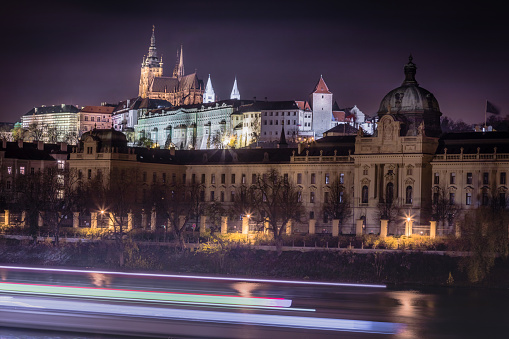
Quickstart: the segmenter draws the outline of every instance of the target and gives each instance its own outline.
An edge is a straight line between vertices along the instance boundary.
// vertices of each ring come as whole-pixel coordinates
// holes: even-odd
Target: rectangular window
[[[487,192],[483,192],[482,195],[482,200],[481,202],[483,206],[487,206],[489,203],[489,197]]]
[[[255,184],[257,179],[257,175],[256,174],[252,174],[252,184]]]
[[[172,184],[176,184],[176,174],[174,173],[172,173]]]
[[[505,208],[506,206],[506,196],[504,192],[500,192],[502,193],[499,193],[499,201],[500,207]]]
[[[87,178],[90,179],[92,178],[92,170],[90,169],[88,169]]]
[[[326,185],[330,184],[329,183],[329,175],[327,172],[325,175],[325,179],[324,180]]]
[[[315,173],[311,173],[311,184],[316,184],[316,177]]]
[[[344,173],[341,173],[340,176],[340,181],[339,179],[340,184],[344,184]]]
[[[467,173],[466,178],[466,183],[470,185],[472,184],[473,180],[472,173]]]
[[[434,173],[434,184],[437,185],[439,184],[439,173]]]
[[[231,194],[230,201],[233,202],[235,201],[235,191],[231,191]]]
[[[472,194],[470,193],[466,193],[466,205],[471,205],[472,201]]]
[[[501,185],[505,185],[506,183],[506,172],[501,172],[500,175],[500,183]]]
[[[288,173],[284,173],[283,177],[284,181],[284,183],[288,183]]]
[[[200,191],[200,201],[203,202],[205,201],[205,191],[201,190],[203,191]]]
[[[439,193],[438,192],[434,192],[433,195],[433,204],[436,204],[434,205],[438,204],[439,197]]]
[[[455,172],[451,172],[450,175],[450,183],[451,185],[455,184],[455,179],[456,177]]]
[[[187,180],[185,172],[182,176],[182,183],[185,184],[186,184],[186,178]]]
[[[235,174],[231,174],[231,184],[235,184]]]
[[[221,190],[220,195],[220,202],[224,202],[225,195],[223,190],[222,192]]]
[[[225,184],[225,179],[226,181],[225,177],[226,178],[225,174],[221,174],[221,184]]]
[[[10,165],[8,168],[7,166],[7,171],[10,176],[12,173],[12,168]]]
[[[201,184],[205,184],[205,174],[201,174]]]
[[[65,161],[63,160],[58,160],[57,163],[57,168],[60,170],[64,170],[65,168]]]
[[[314,219],[314,211],[310,211],[309,217],[310,216],[309,218],[311,219]]]
[[[215,184],[215,174],[211,174],[211,184]]]
[[[163,173],[162,176],[162,183],[165,184],[166,182],[166,173]]]
[[[488,185],[489,183],[489,174],[488,172],[484,172],[483,175],[483,185]]]
[[[310,203],[314,203],[315,201],[315,192],[310,192]]]
[[[302,184],[302,175],[303,174],[299,173],[297,175],[297,184]]]
[[[157,179],[157,173],[155,172],[153,172],[153,181],[152,179],[153,183],[156,183]]]
[[[454,205],[455,203],[455,193],[449,193],[449,205]]]
[[[9,190],[10,190],[12,186],[11,185],[11,181],[6,181],[6,189]]]
[[[20,168],[20,174],[23,175],[25,174],[25,168],[26,167],[22,166]]]
[[[193,173],[192,176],[191,183],[194,184],[196,183],[196,174]]]
[[[212,203],[215,199],[215,191],[211,191],[210,194],[210,200]]]
[[[324,192],[324,203],[326,203],[326,205],[329,201],[329,192]]]
[[[245,185],[246,183],[246,174],[242,174],[241,177],[241,184]]]

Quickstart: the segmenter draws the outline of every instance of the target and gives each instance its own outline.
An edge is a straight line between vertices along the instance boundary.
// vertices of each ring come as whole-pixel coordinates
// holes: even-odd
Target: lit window
[[[325,175],[325,184],[328,185],[329,183],[329,175],[327,172]]]
[[[10,165],[8,168],[7,166],[7,171],[10,176],[12,173],[12,168]]]
[[[466,205],[471,205],[472,201],[472,194],[470,193],[466,193]]]
[[[25,168],[26,167],[22,166],[20,168],[20,174],[23,175],[25,174]]]

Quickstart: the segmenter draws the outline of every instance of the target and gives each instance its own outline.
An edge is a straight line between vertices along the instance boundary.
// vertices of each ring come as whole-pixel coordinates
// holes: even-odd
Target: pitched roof
[[[151,84],[150,91],[153,92],[172,92],[176,90],[178,88],[179,82],[177,78],[169,77],[155,77],[152,82]]]
[[[31,115],[47,114],[64,113],[78,113],[79,109],[75,106],[73,105],[69,105],[63,104],[61,105],[43,106],[39,107],[35,107],[33,108],[25,114],[26,116]]]
[[[321,76],[313,92],[313,93],[332,94],[329,90],[323,79],[323,77]]]
[[[113,113],[113,112],[115,109],[115,107],[109,106],[86,106],[82,108],[80,112],[85,113],[92,113],[109,114]]]
[[[300,110],[311,110],[311,108],[309,104],[309,102],[305,101],[295,101],[296,104]]]

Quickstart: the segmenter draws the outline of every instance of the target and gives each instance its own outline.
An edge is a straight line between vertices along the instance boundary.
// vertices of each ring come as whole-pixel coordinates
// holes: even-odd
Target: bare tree
[[[452,224],[457,216],[459,209],[458,205],[454,202],[454,195],[450,194],[442,187],[437,186],[433,188],[432,205],[432,219],[443,225],[447,220],[449,224]]]
[[[179,241],[179,245],[181,249],[185,249],[185,240],[184,235],[186,224],[191,220],[197,217],[200,213],[203,206],[204,194],[203,187],[196,183],[176,182],[168,185],[154,185],[151,194],[153,200],[157,210],[164,214],[170,223],[169,227],[175,238]]]
[[[347,194],[345,194],[345,188],[338,178],[335,178],[333,182],[331,183],[329,192],[326,195],[326,200],[323,205],[323,212],[334,219],[338,219],[341,225],[343,221],[351,215],[351,208],[349,199]]]
[[[279,255],[282,250],[283,236],[290,221],[296,222],[300,222],[303,212],[303,207],[300,198],[300,190],[285,176],[280,175],[276,169],[271,169],[262,175],[257,176],[256,182],[249,189],[244,197],[236,197],[235,205],[240,206],[244,205],[251,209],[251,212],[255,215],[262,221],[267,221],[269,225],[269,230],[273,235]]]
[[[27,131],[28,135],[29,138],[33,141],[42,141],[44,136],[44,131],[43,127],[39,125],[35,120],[34,122],[30,123]]]

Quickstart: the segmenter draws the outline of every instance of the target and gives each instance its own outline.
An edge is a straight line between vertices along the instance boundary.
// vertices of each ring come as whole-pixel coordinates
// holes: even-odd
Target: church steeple
[[[282,121],[282,126],[281,131],[280,140],[277,146],[279,148],[287,148],[288,146],[288,144],[286,140],[284,128],[284,121]]]
[[[177,62],[173,73],[173,77],[178,79],[179,81],[183,76],[184,78],[184,72],[183,53],[183,47],[181,44],[180,52],[177,52]]]
[[[214,102],[216,101],[214,89],[213,89],[211,81],[210,74],[209,75],[208,80],[206,86],[205,91],[203,95],[203,103],[207,103]]]
[[[240,100],[240,93],[237,86],[237,81],[235,76],[235,78],[234,83],[230,98],[230,99],[234,100],[232,99]]]
[[[154,77],[161,77],[163,72],[163,65],[162,61],[158,59],[156,46],[155,41],[155,26],[153,26],[151,39],[148,54],[143,60],[141,67],[141,72],[139,88],[139,95],[143,98],[148,97],[149,88],[152,82]]]

